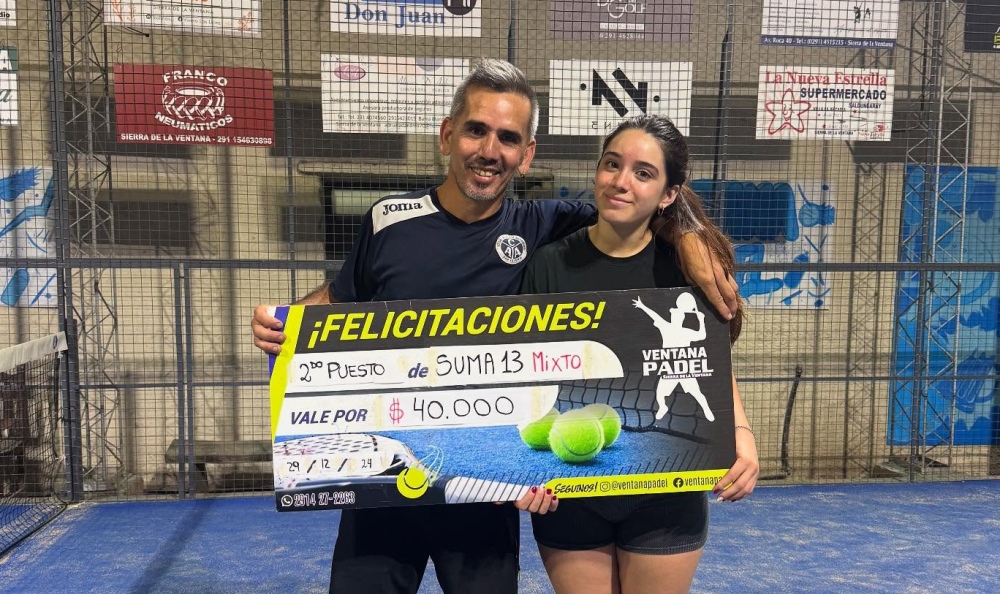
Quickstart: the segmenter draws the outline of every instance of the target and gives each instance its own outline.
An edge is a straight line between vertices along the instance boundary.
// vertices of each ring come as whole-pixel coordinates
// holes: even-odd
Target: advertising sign
[[[323,54],[321,68],[323,131],[330,133],[390,133],[437,134],[442,120],[448,115],[455,89],[468,72],[468,61],[464,59],[444,58],[419,58],[400,56],[372,56],[333,54]]]
[[[54,206],[55,190],[51,169],[46,167],[28,167],[12,171],[0,171],[0,257],[15,259],[55,259],[55,210]],[[9,307],[55,307],[57,303],[56,268],[19,267],[0,268],[0,304]]]
[[[16,4],[15,0],[0,0],[0,26],[9,26],[11,27],[16,26]]]
[[[864,141],[887,141],[891,139],[894,89],[894,70],[826,67],[760,66],[759,75],[756,139],[830,139]]]
[[[104,0],[104,24],[131,27],[139,29],[152,28],[178,30],[209,34],[231,35],[245,37],[260,37],[260,0]]]
[[[688,62],[619,62],[595,60],[554,60],[550,62],[549,134],[604,136],[624,119],[645,113],[657,114],[669,117],[683,134],[689,134],[692,86],[692,64]]]
[[[0,47],[0,126],[15,126],[19,124],[18,92],[18,52],[16,48],[10,47]]]
[[[274,141],[272,72],[267,70],[240,68],[218,68],[199,66],[119,64],[114,66],[117,140],[124,143],[212,144],[244,146],[272,146]]]
[[[694,3],[690,0],[589,0],[582,2],[566,0],[549,0],[549,27],[552,38],[562,40],[657,41],[662,42],[689,41]]]
[[[965,2],[965,20],[964,47],[966,52],[985,53],[1000,52],[1000,2],[988,2],[980,0]]]
[[[411,35],[453,37],[480,37],[482,9],[480,0],[357,0],[350,2],[332,0],[330,6],[332,31],[342,33],[355,33],[389,35]]]
[[[895,47],[899,15],[899,0],[764,0],[761,44],[881,48]]]

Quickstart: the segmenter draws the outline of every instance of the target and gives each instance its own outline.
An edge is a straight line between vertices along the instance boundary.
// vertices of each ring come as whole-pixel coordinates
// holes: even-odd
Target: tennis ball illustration
[[[554,407],[544,416],[519,428],[520,435],[525,444],[536,450],[550,450],[549,435],[554,421],[559,415],[559,413]]]
[[[604,432],[601,424],[591,412],[581,409],[574,409],[564,413],[555,419],[549,434],[549,444],[552,451],[564,462],[576,463],[590,461],[602,450],[604,443]]]
[[[416,499],[421,497],[429,488],[430,482],[427,476],[420,467],[415,466],[406,468],[397,476],[397,488],[404,497],[411,499]]]
[[[599,403],[594,403],[584,407],[584,410],[590,411],[601,424],[604,434],[604,447],[606,448],[613,444],[619,436],[621,431],[621,419],[616,410],[607,404]]]

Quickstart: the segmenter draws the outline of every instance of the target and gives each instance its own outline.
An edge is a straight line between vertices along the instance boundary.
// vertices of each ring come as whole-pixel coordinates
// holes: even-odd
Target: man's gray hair
[[[469,88],[480,88],[499,93],[513,93],[529,99],[531,107],[531,115],[529,123],[529,139],[534,139],[537,130],[539,115],[539,106],[537,97],[527,78],[522,71],[515,66],[504,60],[489,58],[480,58],[476,62],[471,73],[460,83],[455,92],[452,103],[450,114],[450,118],[454,121],[467,107]]]

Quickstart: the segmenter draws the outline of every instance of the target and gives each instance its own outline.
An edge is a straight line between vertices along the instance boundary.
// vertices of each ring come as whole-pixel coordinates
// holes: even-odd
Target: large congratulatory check
[[[277,316],[284,321],[287,339],[280,355],[272,359],[270,390],[276,508],[281,511],[516,500],[534,485],[544,484],[561,498],[644,493],[710,490],[736,459],[728,324],[690,288],[278,307]]]

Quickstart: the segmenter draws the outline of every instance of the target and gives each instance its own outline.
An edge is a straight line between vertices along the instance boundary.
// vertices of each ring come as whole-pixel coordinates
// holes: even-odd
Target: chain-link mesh
[[[64,0],[48,4],[9,2],[0,13],[0,198],[4,200],[2,312],[11,345],[64,327],[70,339],[68,422],[75,428],[66,451],[68,489],[75,498],[126,498],[266,490],[271,487],[266,359],[250,342],[251,307],[299,298],[340,268],[365,209],[381,196],[438,185],[447,173],[437,136],[456,84],[479,55],[507,59],[528,74],[541,103],[536,156],[528,175],[511,186],[517,198],[592,200],[592,177],[603,134],[621,118],[644,112],[666,114],[688,137],[692,158],[691,183],[716,221],[737,242],[738,280],[751,314],[733,357],[766,476],[793,482],[952,479],[1000,474],[997,381],[1000,308],[1000,151],[993,140],[1000,132],[1000,9],[986,1],[681,0],[445,0],[300,2],[107,0],[102,4]]]
[[[59,513],[66,506],[66,494],[64,445],[59,384],[60,351],[65,349],[65,341],[59,334],[0,349],[0,555]]]

